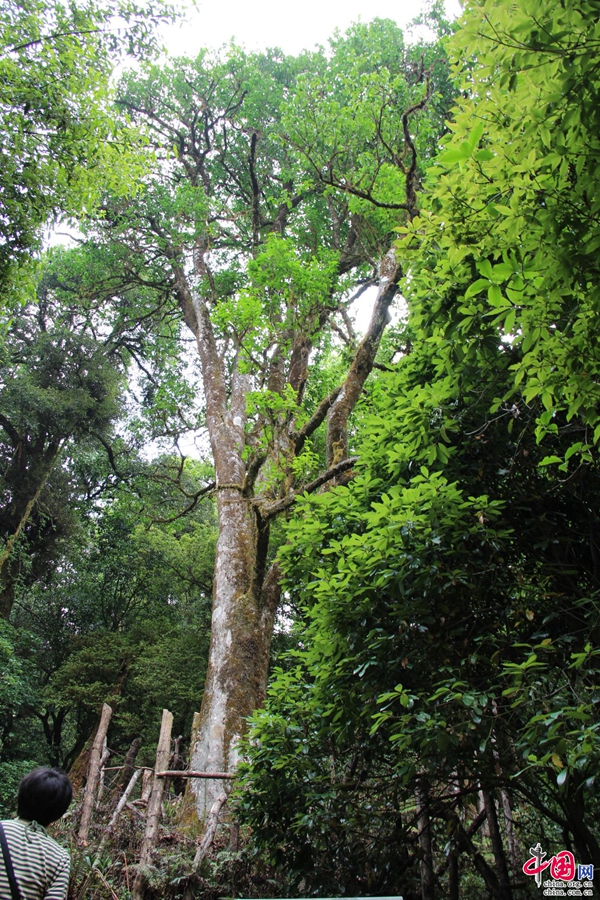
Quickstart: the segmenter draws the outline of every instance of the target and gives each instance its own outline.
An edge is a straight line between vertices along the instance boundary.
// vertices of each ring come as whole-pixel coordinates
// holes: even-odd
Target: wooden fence
[[[172,761],[171,736],[173,717],[170,711],[163,709],[161,726],[154,767],[137,766],[135,762],[140,743],[139,739],[133,743],[123,765],[107,765],[111,755],[107,747],[107,734],[113,710],[108,704],[103,704],[99,725],[93,741],[88,764],[86,782],[81,803],[81,813],[76,839],[81,849],[90,846],[90,829],[94,828],[98,841],[91,867],[98,870],[105,847],[125,809],[146,823],[131,893],[132,900],[143,900],[148,882],[148,871],[158,839],[163,797],[170,778],[208,778],[226,781],[232,778],[232,774],[220,772],[215,773],[168,768]],[[190,876],[198,871],[214,839],[221,811],[227,800],[227,792],[223,790],[213,805],[208,815],[203,836],[197,845],[195,855],[190,865]],[[107,773],[117,773],[118,800],[112,790],[112,803],[107,804],[108,812],[100,802],[106,787]],[[135,801],[131,798],[141,777],[141,797]]]

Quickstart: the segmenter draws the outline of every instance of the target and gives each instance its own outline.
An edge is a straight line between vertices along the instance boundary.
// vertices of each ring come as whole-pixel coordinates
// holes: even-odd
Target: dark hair
[[[17,808],[19,817],[30,821],[35,819],[40,825],[45,826],[61,818],[67,810],[71,802],[73,793],[71,782],[67,775],[62,770],[57,768],[39,767],[27,774],[22,780],[19,787],[17,801]]]

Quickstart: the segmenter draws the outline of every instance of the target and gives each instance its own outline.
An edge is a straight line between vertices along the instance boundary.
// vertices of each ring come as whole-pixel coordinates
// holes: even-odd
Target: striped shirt
[[[37,822],[28,822],[19,818],[2,822],[13,865],[15,877],[23,900],[66,900],[69,879],[70,859],[68,854]],[[0,900],[11,900],[11,893],[2,855],[0,852]]]

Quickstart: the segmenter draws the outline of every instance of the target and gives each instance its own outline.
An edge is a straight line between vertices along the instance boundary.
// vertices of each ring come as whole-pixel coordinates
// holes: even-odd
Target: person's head
[[[67,810],[71,802],[73,792],[70,780],[64,772],[57,768],[39,767],[27,774],[22,780],[19,787],[17,799],[17,809],[19,817],[30,821],[34,820],[44,827],[62,817]]]

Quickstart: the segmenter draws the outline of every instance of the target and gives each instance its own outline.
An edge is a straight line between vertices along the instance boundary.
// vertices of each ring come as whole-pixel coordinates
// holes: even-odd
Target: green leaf
[[[467,289],[465,293],[465,299],[469,299],[474,296],[489,288],[489,279],[481,278],[472,283]]]

